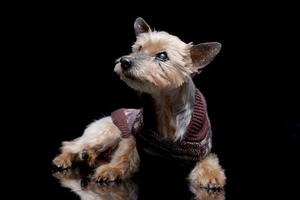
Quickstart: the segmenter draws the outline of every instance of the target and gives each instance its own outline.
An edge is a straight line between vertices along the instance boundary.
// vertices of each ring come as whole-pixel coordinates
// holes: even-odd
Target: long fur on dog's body
[[[211,61],[217,54],[221,47],[219,43],[205,43],[198,45],[187,44],[183,42],[178,38],[165,32],[161,32],[151,31],[150,27],[139,17],[135,23],[135,31],[137,35],[137,40],[132,48],[132,53],[128,57],[132,60],[134,67],[129,70],[123,70],[120,61],[116,64],[115,71],[125,83],[137,91],[150,94],[154,101],[154,109],[158,131],[163,138],[174,142],[182,139],[191,120],[195,99],[195,86],[191,78]],[[117,179],[125,179],[130,177],[138,170],[139,164],[139,157],[135,145],[135,140],[133,136],[125,139],[121,137],[121,132],[115,125],[110,117],[106,117],[90,124],[82,136],[70,142],[64,142],[62,148],[62,153],[53,160],[54,164],[61,167],[70,167],[74,161],[86,161],[92,166],[97,167],[94,176],[96,180],[106,180],[113,181]],[[217,156],[213,154],[209,154],[206,158],[198,162],[188,177],[193,187],[201,186],[204,187],[223,187],[225,183],[225,175],[223,169],[219,164]],[[115,149],[111,155],[110,161],[106,164],[100,165],[98,161],[99,155],[109,149]],[[169,58],[163,62],[155,57],[161,52],[165,52]]]

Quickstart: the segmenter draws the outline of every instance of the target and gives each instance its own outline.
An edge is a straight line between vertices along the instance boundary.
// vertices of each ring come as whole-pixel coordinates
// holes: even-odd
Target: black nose
[[[120,61],[122,69],[124,70],[128,70],[132,65],[132,64],[131,60],[127,57],[122,57]]]

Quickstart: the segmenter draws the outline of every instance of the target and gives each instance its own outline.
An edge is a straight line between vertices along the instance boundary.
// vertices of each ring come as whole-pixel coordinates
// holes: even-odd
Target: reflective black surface
[[[67,170],[53,173],[53,176],[57,179],[59,184],[64,188],[68,189],[82,199],[88,200],[97,199],[124,199],[128,200],[143,199],[164,199],[168,198],[175,199],[212,199],[210,200],[216,199],[220,200],[225,199],[225,192],[222,190],[212,190],[201,188],[189,188],[185,180],[181,183],[177,181],[179,180],[175,177],[167,181],[157,180],[146,180],[148,179],[140,180],[137,178],[130,180],[118,182],[104,183],[100,184],[90,180],[90,178],[82,175],[78,170]]]

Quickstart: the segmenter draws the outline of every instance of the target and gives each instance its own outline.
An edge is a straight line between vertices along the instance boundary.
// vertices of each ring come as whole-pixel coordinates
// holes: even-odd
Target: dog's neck
[[[151,95],[154,102],[152,107],[155,111],[153,114],[153,118],[155,119],[155,123],[157,131],[161,134],[163,138],[169,139],[174,141],[182,139],[187,130],[189,124],[191,119],[195,101],[195,86],[191,78],[178,88],[172,91],[168,92],[162,92],[155,94]]]

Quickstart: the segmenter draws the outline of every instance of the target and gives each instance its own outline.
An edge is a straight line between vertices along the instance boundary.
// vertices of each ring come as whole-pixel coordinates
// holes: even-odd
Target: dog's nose
[[[127,57],[122,57],[120,61],[122,69],[124,70],[128,70],[132,65],[132,64],[131,60]]]

